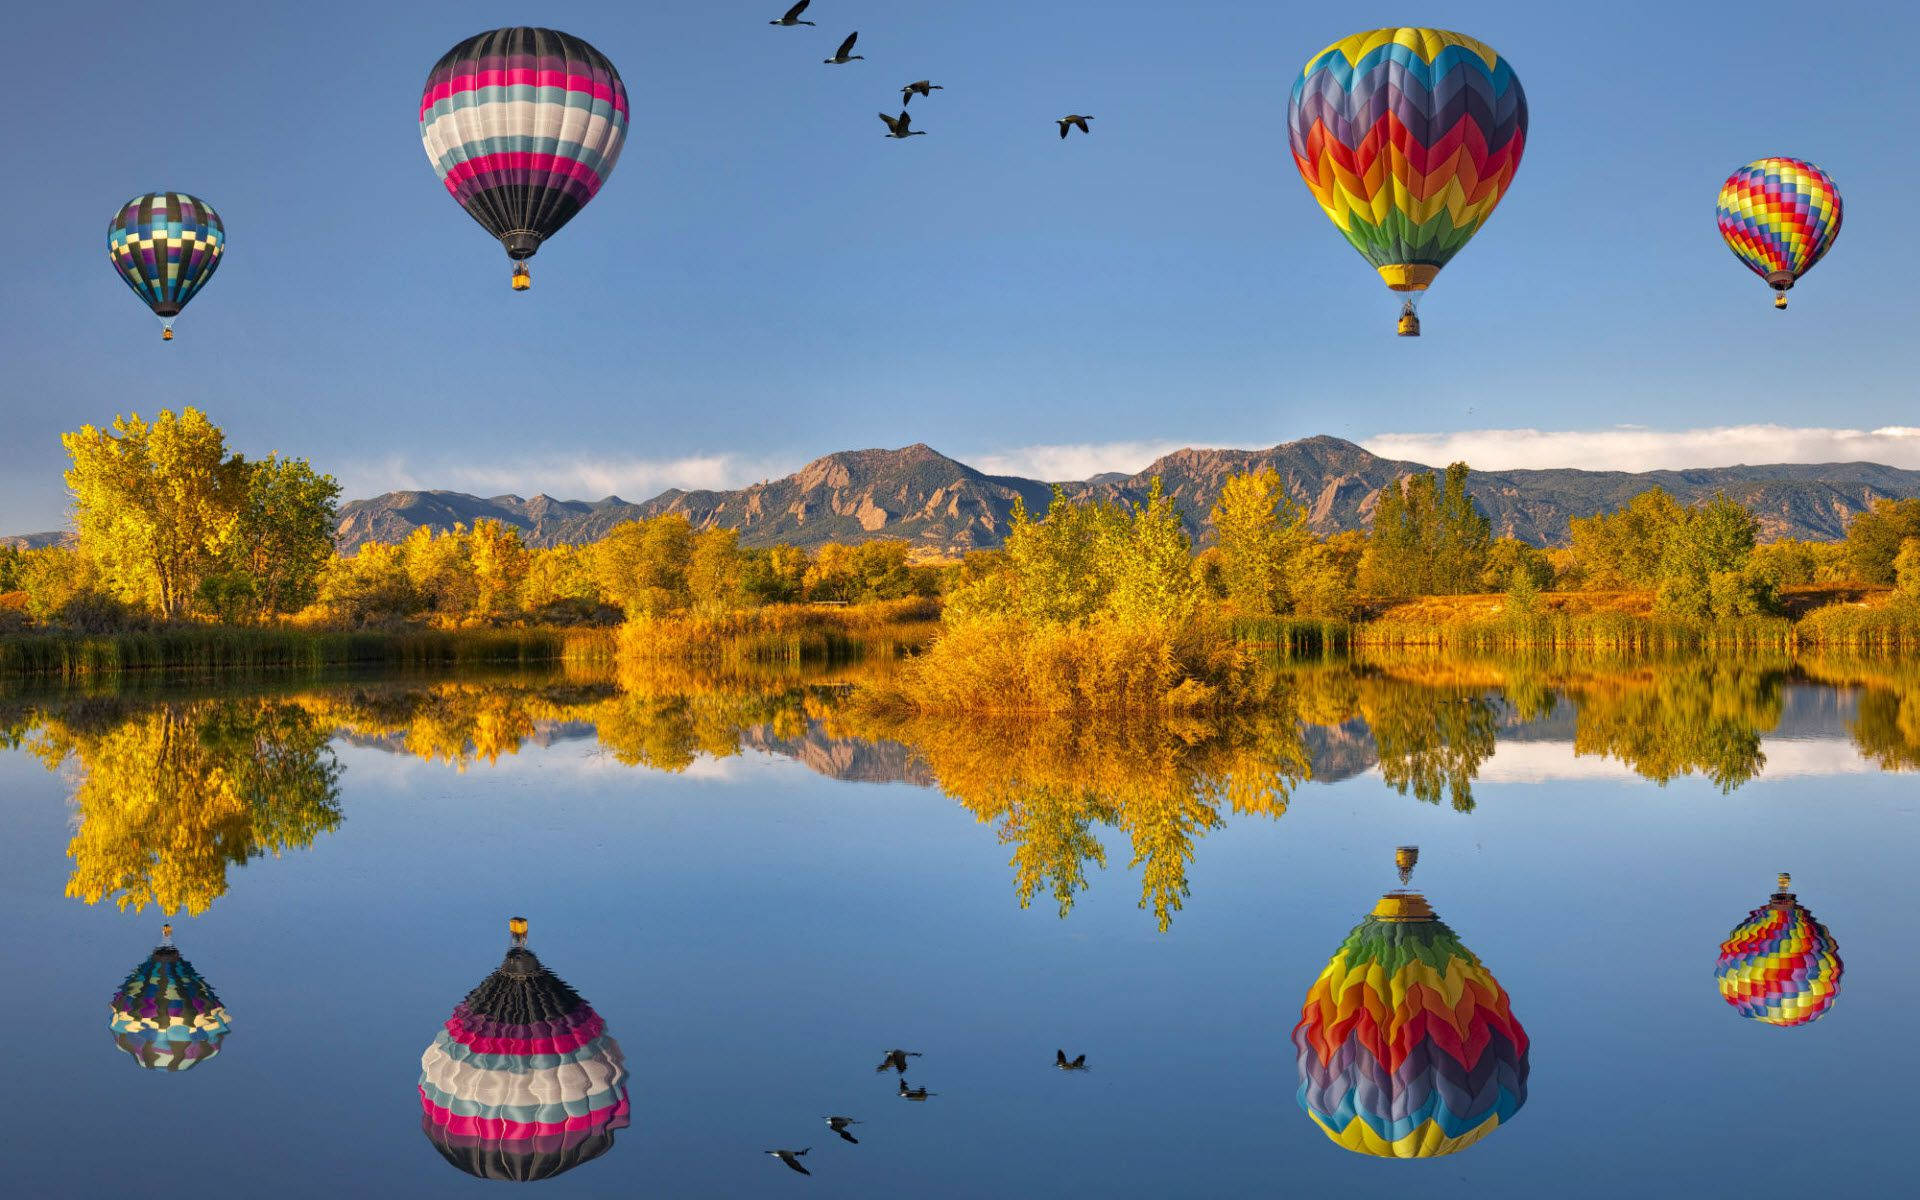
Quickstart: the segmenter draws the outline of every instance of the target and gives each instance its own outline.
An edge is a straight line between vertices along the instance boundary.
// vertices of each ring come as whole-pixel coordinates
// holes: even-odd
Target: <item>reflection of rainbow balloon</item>
[[[172,925],[163,925],[163,942],[126,978],[112,1000],[110,1024],[117,1045],[145,1069],[185,1071],[216,1055],[230,1027],[227,1013],[213,989],[171,945]]]
[[[1715,217],[1722,236],[1737,258],[1776,290],[1775,308],[1787,308],[1786,291],[1828,252],[1842,225],[1842,201],[1832,179],[1811,163],[1792,158],[1770,157],[1752,162],[1729,175],[1719,194]]]
[[[1810,1024],[1825,1015],[1837,997],[1844,966],[1831,933],[1790,893],[1791,876],[1781,873],[1777,891],[1766,906],[1753,910],[1722,944],[1715,972],[1722,996],[1744,1016],[1772,1025],[1795,1026]]]
[[[1304,182],[1337,228],[1394,291],[1418,295],[1486,222],[1513,180],[1526,142],[1527,106],[1523,90],[1510,65],[1489,46],[1460,34],[1428,28],[1384,28],[1351,35],[1313,56],[1293,82],[1288,117],[1291,153]],[[1418,334],[1417,320],[1400,331]]]
[[[526,921],[515,917],[510,925],[515,939],[501,966],[467,996],[423,1055],[419,1091],[423,1110],[422,1131],[449,1162],[477,1178],[523,1181],[551,1178],[605,1153],[613,1145],[613,1131],[628,1126],[627,1074],[618,1044],[607,1034],[605,1021],[568,985],[546,969],[524,945]]]
[[[1511,1119],[1526,1100],[1529,1043],[1502,987],[1416,892],[1388,893],[1347,939],[1310,990],[1292,1037],[1301,1079],[1299,1103],[1331,1139],[1351,1151],[1383,1157],[1420,1158],[1449,1154],[1472,1144]]]

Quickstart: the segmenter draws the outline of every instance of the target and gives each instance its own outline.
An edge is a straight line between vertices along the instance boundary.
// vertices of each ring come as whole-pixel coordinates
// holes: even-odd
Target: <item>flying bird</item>
[[[1071,114],[1058,120],[1061,138],[1065,139],[1068,135],[1070,128],[1076,127],[1084,134],[1090,132],[1087,122],[1095,118],[1090,115]]]
[[[843,1116],[829,1116],[824,1119],[831,1130],[843,1140],[851,1144],[858,1144],[858,1139],[848,1132],[847,1127],[854,1124],[863,1123],[855,1119]]]
[[[844,64],[854,60],[864,60],[864,55],[850,55],[849,52],[855,44],[859,35],[856,31],[847,36],[833,57],[822,61],[827,64],[834,65]]]
[[[1071,1060],[1067,1058],[1063,1050],[1056,1050],[1056,1068],[1067,1071],[1083,1071],[1088,1069],[1085,1061],[1086,1057],[1084,1053]]]
[[[904,108],[898,117],[891,117],[883,112],[877,115],[887,125],[889,132],[884,136],[897,139],[902,139],[912,136],[924,136],[926,131],[910,129],[910,114]]]
[[[800,0],[782,17],[769,22],[772,25],[785,26],[790,27],[800,25],[814,26],[816,22],[799,20],[800,15],[809,7],[811,0]]]
[[[905,85],[902,89],[903,106],[909,104],[915,94],[928,98],[931,90],[944,90],[943,85],[934,84],[927,80],[922,80]]]
[[[925,1087],[911,1088],[903,1077],[900,1081],[898,1093],[899,1097],[907,1100],[923,1102],[936,1093],[930,1093]]]
[[[907,1068],[906,1058],[922,1056],[920,1052],[907,1051],[900,1049],[892,1049],[887,1051],[881,1063],[875,1068],[876,1072],[883,1072],[891,1067],[902,1075]]]
[[[765,1153],[778,1159],[791,1169],[804,1175],[811,1175],[809,1169],[797,1160],[801,1157],[807,1155],[810,1151],[810,1147],[802,1150],[778,1149],[765,1151]]]

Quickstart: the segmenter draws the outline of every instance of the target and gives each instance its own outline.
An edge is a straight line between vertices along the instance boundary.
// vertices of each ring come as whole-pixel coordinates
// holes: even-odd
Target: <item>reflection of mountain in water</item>
[[[840,781],[877,783],[904,782],[923,787],[935,787],[936,780],[910,747],[896,741],[833,737],[827,734],[820,720],[809,720],[804,734],[798,737],[781,737],[769,725],[757,725],[742,731],[741,744],[748,748],[793,759],[818,774]]]

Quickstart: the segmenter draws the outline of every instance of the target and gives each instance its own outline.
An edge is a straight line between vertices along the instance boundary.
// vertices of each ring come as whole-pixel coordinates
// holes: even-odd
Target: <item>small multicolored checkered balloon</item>
[[[1790,892],[1791,876],[1782,872],[1778,879],[1778,890],[1765,906],[1753,910],[1722,944],[1715,972],[1722,997],[1744,1016],[1775,1026],[1801,1026],[1817,1021],[1828,1012],[1837,997],[1844,966],[1832,934]]]
[[[162,320],[164,340],[172,341],[174,319],[214,275],[225,252],[226,234],[219,214],[205,201],[183,192],[153,192],[132,198],[123,205],[110,222],[108,247],[111,261],[125,283]]]
[[[1794,158],[1770,157],[1751,162],[1728,177],[1719,194],[1716,215],[1719,231],[1736,257],[1776,291],[1775,308],[1787,307],[1786,292],[1829,251],[1841,227],[1843,204],[1832,178],[1813,164]]]
[[[172,945],[172,925],[164,925],[162,943],[125,979],[111,1002],[110,1026],[117,1045],[145,1069],[184,1072],[216,1055],[230,1028],[228,1014],[210,985]]]
[[[518,917],[509,922],[513,943],[501,965],[465,998],[424,1053],[418,1087],[425,1135],[448,1162],[477,1178],[522,1181],[553,1178],[611,1149],[614,1131],[629,1126],[626,1070],[618,1044],[608,1035],[605,1022],[584,999],[525,948],[526,921]]]
[[[1352,931],[1309,992],[1292,1036],[1301,1081],[1298,1102],[1333,1141],[1355,1153],[1394,1158],[1432,1158],[1467,1148],[1513,1118],[1527,1100],[1529,1038],[1511,1011],[1506,991],[1418,893],[1401,891],[1384,895],[1370,916]]]

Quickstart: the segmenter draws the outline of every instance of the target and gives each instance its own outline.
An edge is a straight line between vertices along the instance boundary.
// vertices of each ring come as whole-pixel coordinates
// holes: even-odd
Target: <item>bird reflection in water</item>
[[[926,1087],[913,1088],[902,1078],[899,1084],[898,1094],[900,1098],[912,1101],[924,1102],[931,1096],[939,1095],[936,1093],[930,1093]]]
[[[1086,1063],[1086,1055],[1083,1053],[1070,1060],[1066,1057],[1064,1049],[1056,1050],[1055,1066],[1059,1069],[1065,1071],[1085,1071],[1089,1069]]]

